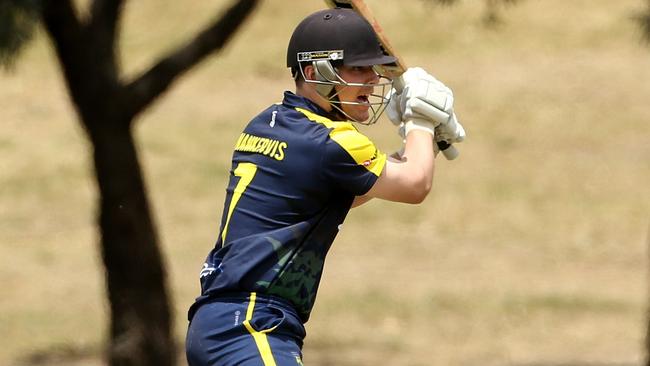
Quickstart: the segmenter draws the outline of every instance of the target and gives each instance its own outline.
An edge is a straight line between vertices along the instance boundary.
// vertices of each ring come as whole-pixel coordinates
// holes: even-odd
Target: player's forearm
[[[431,189],[434,170],[435,156],[432,154],[433,144],[432,134],[423,131],[417,130],[409,133],[406,137],[405,150],[402,159],[408,168],[409,175],[412,180],[411,185],[412,183],[415,194],[422,195],[423,200]]]

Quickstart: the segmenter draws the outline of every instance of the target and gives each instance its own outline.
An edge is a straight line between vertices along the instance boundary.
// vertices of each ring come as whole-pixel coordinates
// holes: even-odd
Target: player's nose
[[[372,68],[367,71],[365,76],[366,78],[366,83],[368,83],[377,84],[379,81],[379,76]]]

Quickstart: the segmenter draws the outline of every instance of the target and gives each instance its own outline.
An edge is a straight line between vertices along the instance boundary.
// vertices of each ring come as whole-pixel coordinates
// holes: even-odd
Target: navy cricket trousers
[[[186,355],[189,366],[302,366],[302,346],[305,335],[305,329],[295,311],[287,302],[277,298],[252,293],[222,297],[200,305],[191,319],[186,340]]]

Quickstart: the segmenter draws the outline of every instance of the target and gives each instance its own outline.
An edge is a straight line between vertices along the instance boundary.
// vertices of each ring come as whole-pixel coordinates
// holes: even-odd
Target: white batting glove
[[[393,124],[401,126],[397,133],[401,134],[418,129],[436,135],[435,129],[442,124],[454,127],[456,126],[453,110],[453,93],[448,87],[421,68],[409,68],[395,84],[403,86],[403,90],[399,94],[394,87],[386,96],[389,100],[386,110],[387,115]],[[458,133],[454,134],[457,129],[450,129],[444,136],[452,136],[459,139]]]
[[[393,88],[385,95],[389,102],[386,108],[387,115],[393,124],[398,125],[405,120],[403,115],[406,109],[409,105],[406,99],[418,98],[436,106],[444,111],[451,109],[453,105],[453,92],[441,82],[421,68],[416,67],[407,69],[395,82],[396,88]],[[424,105],[417,106],[418,101],[412,101],[416,110],[408,112],[411,116],[413,112],[418,113],[418,108],[423,110],[422,117],[427,118],[428,114],[435,113]],[[441,119],[445,116],[441,115],[436,118]]]
[[[444,124],[439,124],[435,129],[435,141],[437,142],[444,141],[451,144],[455,143],[459,143],[465,140],[466,134],[464,129],[462,125],[457,120],[455,113],[452,113],[451,118]]]
[[[405,121],[409,117],[424,118],[428,119],[437,126],[439,124],[447,124],[453,113],[453,104],[454,100],[452,91],[441,82],[427,74],[418,79],[408,82],[405,86],[400,99],[402,116]],[[406,76],[406,80],[412,80],[413,76],[407,71],[404,75]]]
[[[395,88],[391,88],[391,90],[387,93],[386,98],[390,100],[386,107],[385,111],[389,119],[394,125],[398,126],[402,123],[401,100],[401,95],[396,92]]]
[[[389,103],[386,108],[386,112],[392,123],[398,126],[398,135],[404,140],[406,135],[413,130],[421,130],[429,133],[433,136],[435,134],[434,130],[436,126],[436,123],[434,123],[427,117],[418,113],[409,110],[407,114],[404,114],[402,110],[402,101],[403,95],[396,93],[395,89],[391,89],[387,96],[389,99]]]
[[[438,80],[423,69],[419,67],[413,67],[407,69],[400,77],[402,85],[405,86],[421,80],[437,81]]]

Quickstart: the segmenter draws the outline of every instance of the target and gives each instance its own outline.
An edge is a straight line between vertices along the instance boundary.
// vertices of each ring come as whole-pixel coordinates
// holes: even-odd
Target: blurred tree
[[[110,342],[107,349],[109,364],[116,366],[170,366],[175,364],[176,353],[172,333],[170,304],[165,271],[156,230],[151,213],[132,131],[135,118],[175,82],[180,76],[213,52],[222,48],[257,5],[258,0],[238,0],[221,16],[185,44],[153,63],[149,69],[132,80],[124,80],[121,75],[116,49],[124,0],[91,0],[87,18],[78,16],[73,0],[44,1],[36,0],[0,0],[0,60],[7,66],[33,32],[33,26],[40,18],[53,45],[78,117],[92,143],[95,174],[99,191],[99,218],[100,243],[111,315]]]
[[[485,25],[492,27],[499,25],[501,22],[500,13],[500,9],[505,6],[514,4],[522,0],[485,0],[485,12],[482,19]],[[459,2],[459,0],[423,0],[433,3],[445,6],[453,5]]]
[[[644,12],[639,16],[639,22],[642,29],[642,34],[644,39],[647,44],[650,44],[650,0],[646,0],[646,8]]]
[[[10,67],[13,60],[22,48],[32,37],[36,23],[38,22],[39,8],[39,0],[0,0],[0,64],[6,67]]]
[[[521,0],[486,0],[486,8],[483,20],[487,26],[496,26],[501,23],[500,12],[500,7],[515,4]]]

